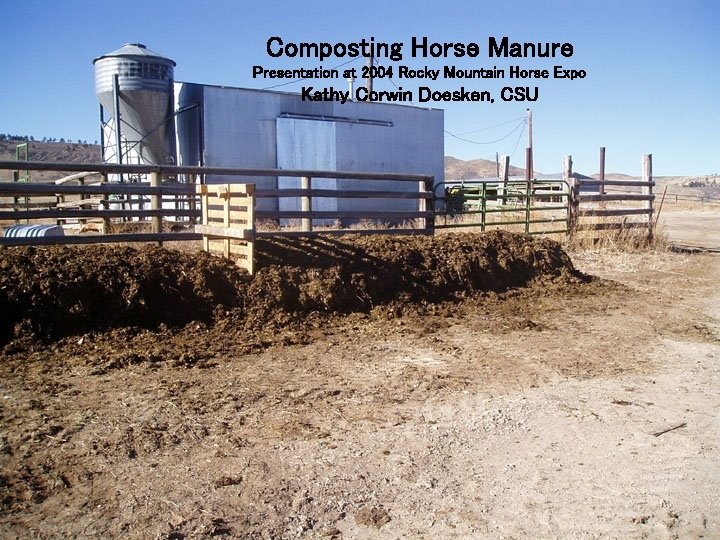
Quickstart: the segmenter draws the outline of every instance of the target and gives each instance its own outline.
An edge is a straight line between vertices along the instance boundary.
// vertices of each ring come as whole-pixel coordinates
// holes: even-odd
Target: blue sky
[[[175,80],[260,89],[284,81],[252,79],[252,65],[276,68],[317,67],[317,59],[271,58],[266,51],[266,41],[276,35],[288,42],[354,42],[373,36],[376,41],[404,43],[402,62],[379,59],[384,66],[486,68],[519,65],[526,69],[553,69],[554,64],[587,71],[585,80],[543,80],[537,83],[540,98],[532,104],[501,101],[499,94],[502,86],[536,86],[533,81],[440,79],[436,82],[376,79],[375,90],[395,90],[393,83],[415,93],[420,84],[439,90],[460,88],[491,91],[495,103],[425,103],[445,110],[445,130],[470,142],[446,134],[445,153],[462,159],[493,158],[496,152],[512,155],[512,163],[523,167],[526,134],[517,129],[530,105],[534,120],[535,169],[546,174],[561,171],[563,155],[572,154],[576,171],[597,172],[599,147],[607,147],[607,171],[640,175],[642,154],[653,153],[655,175],[698,175],[720,173],[720,4],[717,0],[657,1],[467,1],[425,2],[361,1],[246,2],[225,0],[189,1],[17,1],[0,0],[3,15],[0,36],[0,133],[94,140],[99,139],[98,106],[94,94],[93,59],[126,43],[139,42],[176,61]],[[575,49],[572,58],[488,58],[487,43],[490,36],[521,42],[570,42]],[[413,36],[426,37],[432,42],[476,42],[482,47],[478,58],[411,58],[409,45]],[[345,80],[297,82],[279,89],[299,92],[303,85],[347,87]],[[321,65],[333,68],[349,59],[327,58]],[[361,67],[365,60],[361,58],[343,67]]]

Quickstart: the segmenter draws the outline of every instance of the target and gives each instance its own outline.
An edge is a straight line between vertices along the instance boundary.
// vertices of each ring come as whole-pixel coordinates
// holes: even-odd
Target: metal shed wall
[[[223,167],[278,168],[278,119],[282,116],[316,117],[319,126],[335,117],[346,121],[335,121],[335,142],[336,170],[364,172],[389,172],[433,174],[437,184],[444,179],[444,119],[442,110],[376,103],[354,102],[318,102],[302,101],[300,94],[202,85],[190,83],[175,83],[176,102],[179,109],[198,103],[201,109],[198,115],[186,112],[178,116],[178,151],[180,164],[200,164],[197,148],[202,148],[202,165]],[[338,201],[338,210],[371,209],[406,209],[415,202],[398,200],[374,201],[345,199]],[[337,182],[338,189],[386,189],[386,182],[342,180]],[[278,179],[261,177],[242,179],[256,183],[259,188],[276,188]],[[261,198],[259,209],[277,209],[277,201]],[[389,127],[363,122],[367,120],[393,124]],[[403,183],[410,190],[418,189],[413,183]],[[308,133],[312,132],[311,124],[306,124]],[[200,126],[195,125],[193,118],[198,118]],[[280,155],[287,155],[286,149],[280,151]],[[208,182],[221,181],[208,177]]]

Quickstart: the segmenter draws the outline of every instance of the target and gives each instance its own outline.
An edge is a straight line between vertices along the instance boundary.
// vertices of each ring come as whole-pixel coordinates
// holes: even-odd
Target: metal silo
[[[110,112],[113,129],[113,138],[104,145],[113,148],[116,163],[129,163],[139,156],[141,163],[158,164],[175,164],[175,136],[173,112],[173,79],[175,62],[149,50],[143,44],[133,43],[94,59],[96,95],[101,105],[101,122],[104,110]],[[116,153],[118,145],[122,152]]]

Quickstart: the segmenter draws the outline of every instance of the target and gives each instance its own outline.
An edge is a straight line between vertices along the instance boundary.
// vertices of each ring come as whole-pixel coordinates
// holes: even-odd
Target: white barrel
[[[38,225],[15,225],[7,228],[4,232],[4,237],[13,238],[42,237],[51,237],[64,236],[64,231],[61,226],[53,225]]]

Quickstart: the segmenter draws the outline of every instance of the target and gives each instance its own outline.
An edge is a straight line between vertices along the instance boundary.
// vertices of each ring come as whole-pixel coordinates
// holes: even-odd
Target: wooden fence
[[[668,192],[666,188],[661,197],[664,202],[669,204],[678,203],[690,203],[704,205],[706,204],[711,205],[720,205],[720,197],[714,197],[710,196]]]
[[[254,226],[256,236],[290,236],[314,234],[312,220],[350,220],[361,223],[365,221],[395,224],[392,228],[324,228],[321,234],[434,234],[434,215],[432,211],[433,177],[429,175],[332,171],[222,168],[146,165],[85,164],[30,162],[0,162],[0,172],[17,170],[72,172],[75,180],[81,181],[92,175],[100,175],[102,180],[95,184],[76,185],[15,182],[0,182],[0,198],[23,198],[25,203],[5,203],[0,210],[0,222],[36,221],[98,220],[107,224],[120,220],[150,220],[149,232],[83,235],[42,238],[0,238],[0,245],[74,243],[131,242],[202,239],[202,235],[194,231],[167,232],[163,223],[169,219],[190,225],[202,217],[194,183],[203,184],[205,175],[231,177],[232,183],[248,183],[257,177],[295,177],[301,180],[301,188],[277,189],[257,189],[254,195],[257,199],[289,197],[301,199],[301,210],[256,210],[254,220],[266,220],[277,223],[283,220],[300,220],[301,230],[277,229],[263,231]],[[348,210],[315,210],[313,201],[322,198],[351,199],[383,199],[415,200],[417,209],[405,211]],[[361,189],[351,190],[317,189],[312,187],[313,177],[363,181],[392,181],[392,185],[405,188],[410,183],[411,189]],[[150,178],[149,183],[123,183],[107,181],[109,175],[142,175]],[[173,180],[184,176],[190,182],[180,183]],[[75,196],[74,202],[60,199]]]
[[[259,199],[299,198],[299,209],[267,209],[268,205],[259,205],[253,216],[253,236],[294,236],[318,234],[434,234],[436,213],[446,219],[439,227],[466,226],[518,228],[529,234],[574,234],[612,230],[621,231],[645,228],[649,237],[653,234],[653,195],[652,158],[644,156],[642,180],[596,180],[573,174],[571,156],[566,156],[563,179],[541,179],[512,180],[505,171],[497,181],[482,181],[465,195],[460,213],[476,215],[480,222],[447,223],[447,217],[453,213],[451,192],[435,197],[432,175],[265,169],[218,168],[146,165],[84,164],[29,162],[0,162],[0,172],[18,170],[72,172],[55,183],[0,182],[0,222],[59,222],[96,220],[104,225],[102,234],[25,238],[0,238],[0,245],[70,243],[135,242],[203,239],[202,233],[192,227],[202,216],[196,186],[204,184],[205,174],[229,178],[232,184],[250,183],[258,177],[287,177],[299,179],[299,187],[254,190],[254,198]],[[344,199],[415,200],[416,209],[404,211],[355,210],[318,210],[316,201],[324,198]],[[364,189],[342,190],[313,187],[313,178],[364,181],[391,181],[395,189]],[[109,229],[119,221],[132,224],[143,223],[146,230],[116,233]],[[142,176],[149,178],[149,182],[107,182],[109,175]],[[264,221],[275,224],[292,221],[300,226],[264,230],[257,225]],[[314,221],[332,222],[335,226],[316,228]],[[360,223],[360,228],[345,228],[342,221]],[[361,227],[363,222],[380,222],[382,226]],[[605,185],[628,191],[605,192]],[[97,183],[86,182],[92,175],[101,177]],[[602,188],[593,193],[586,191],[590,186]],[[169,222],[174,222],[173,231],[165,230]],[[502,171],[510,169],[506,158]],[[640,188],[640,192],[630,192],[629,188]],[[187,182],[174,181],[183,176]],[[76,181],[81,185],[68,185]]]
[[[607,231],[623,234],[644,229],[648,239],[652,239],[654,222],[652,163],[651,154],[643,157],[643,175],[641,180],[599,180],[572,173],[572,156],[565,156],[563,178],[513,179],[508,177],[509,161],[506,155],[501,163],[500,177],[480,180],[446,182],[436,187],[445,189],[435,199],[437,216],[445,218],[436,228],[474,227],[483,230],[490,228],[513,228],[529,234],[545,235],[552,234],[595,236]],[[613,186],[614,192],[606,191],[605,186]]]
[[[203,234],[203,247],[205,251],[222,255],[228,258],[236,255],[238,265],[247,269],[249,274],[254,274],[254,248],[253,244],[255,235],[254,222],[254,213],[255,201],[254,196],[255,186],[251,184],[230,184],[216,185],[197,185],[196,190],[201,197],[202,215],[202,225],[195,225],[195,232]]]
[[[645,229],[649,241],[653,236],[653,202],[655,198],[652,190],[655,185],[652,175],[652,156],[648,154],[643,157],[643,167],[642,180],[601,180],[579,177],[572,172],[572,156],[565,156],[563,176],[570,187],[571,200],[569,205],[568,230],[571,235],[582,233],[596,236],[605,231],[613,231],[617,234]],[[613,186],[624,191],[605,192],[605,186]],[[592,186],[593,192],[588,192],[583,187]],[[640,187],[641,193],[627,189]],[[594,187],[599,187],[598,192],[594,192]]]

